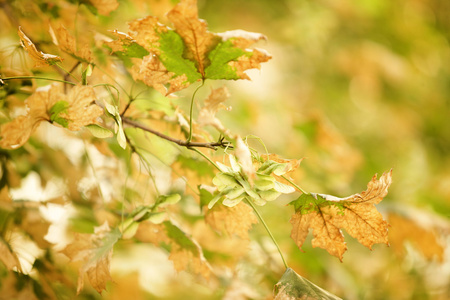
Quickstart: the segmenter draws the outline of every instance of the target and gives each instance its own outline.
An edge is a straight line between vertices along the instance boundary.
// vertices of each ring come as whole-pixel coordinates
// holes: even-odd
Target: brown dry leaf
[[[52,65],[58,62],[62,62],[62,58],[58,56],[50,54],[46,54],[41,51],[38,51],[36,47],[32,41],[25,35],[20,26],[18,32],[21,42],[22,47],[25,48],[29,55],[33,60],[35,62],[35,66],[37,67],[47,65]]]
[[[27,115],[18,117],[12,121],[1,126],[0,135],[0,147],[10,149],[18,148],[24,144],[42,121],[51,121],[51,109],[57,102],[64,101],[68,103],[68,107],[66,111],[59,114],[59,116],[67,121],[67,128],[74,131],[79,130],[84,126],[96,123],[96,119],[103,114],[103,109],[95,104],[95,92],[91,86],[77,86],[70,90],[69,95],[63,94],[63,89],[61,85],[53,85],[47,90],[37,91],[26,100],[28,111]]]
[[[78,45],[76,40],[69,32],[64,26],[60,25],[55,31],[50,25],[49,31],[55,45],[56,45],[63,51],[71,55],[72,55],[78,59],[87,63],[91,63],[93,61],[92,54],[87,44]]]
[[[97,10],[99,14],[106,16],[108,16],[110,13],[118,8],[119,4],[117,0],[88,0]]]
[[[37,210],[28,210],[26,214],[22,216],[22,220],[21,227],[27,234],[31,236],[32,240],[42,249],[50,248],[49,247],[51,244],[44,238],[47,234],[51,223],[47,222]]]
[[[301,162],[304,159],[285,159],[281,158],[276,154],[270,154],[268,155],[264,154],[260,156],[263,161],[271,160],[279,163],[286,164],[287,164],[285,171],[285,173],[289,173],[294,171],[299,167]]]
[[[224,232],[230,236],[236,235],[245,240],[248,240],[248,232],[253,224],[259,223],[251,208],[246,203],[241,202],[234,207],[229,207],[222,205],[216,205],[211,209],[206,212],[205,218],[205,222],[218,232]]]
[[[171,20],[175,27],[176,31],[183,39],[187,48],[186,54],[186,58],[197,63],[197,67],[200,74],[205,78],[205,66],[207,59],[207,54],[215,43],[216,36],[207,30],[207,25],[204,20],[198,19],[197,0],[184,0],[177,4],[168,14],[169,21]]]
[[[390,213],[388,217],[391,226],[391,230],[389,232],[389,240],[394,251],[400,256],[405,256],[404,243],[408,241],[417,249],[419,250],[426,259],[431,261],[436,257],[438,261],[443,262],[445,249],[439,240],[436,230],[422,226],[414,219],[399,215],[400,214]]]
[[[118,241],[121,235],[120,231],[117,228],[111,231],[106,221],[103,225],[95,228],[94,234],[85,234],[75,233],[75,238],[73,242],[64,248],[61,252],[71,259],[71,261],[80,261],[83,263],[79,270],[79,274],[77,290],[78,295],[83,288],[84,282],[83,278],[85,273],[86,274],[92,286],[100,293],[106,288],[106,282],[112,280],[110,273],[110,262],[112,258],[113,248],[114,244]]]
[[[230,94],[227,88],[225,86],[212,90],[208,98],[204,102],[204,107],[200,111],[198,117],[198,121],[200,126],[205,126],[210,125],[214,127],[218,130],[223,132],[227,130],[222,124],[220,120],[215,117],[215,116],[219,109],[223,109],[230,110],[230,107],[226,107],[223,103],[229,98]]]
[[[379,203],[388,194],[388,189],[392,181],[392,170],[382,175],[378,181],[376,174],[368,184],[366,191],[346,198],[338,198],[330,195],[312,194],[304,194],[298,199],[291,203],[295,208],[295,212],[290,221],[293,227],[291,237],[300,249],[305,241],[309,228],[313,230],[313,238],[312,243],[313,247],[320,247],[327,250],[330,254],[336,256],[342,261],[343,255],[347,248],[341,229],[345,229],[347,233],[354,237],[362,244],[370,249],[374,243],[384,243],[388,244],[388,224],[377,210],[374,205]]]
[[[0,238],[0,261],[5,265],[8,270],[12,270],[16,267],[18,271],[21,271],[21,266],[19,260],[17,256],[12,250],[6,241],[1,237]]]

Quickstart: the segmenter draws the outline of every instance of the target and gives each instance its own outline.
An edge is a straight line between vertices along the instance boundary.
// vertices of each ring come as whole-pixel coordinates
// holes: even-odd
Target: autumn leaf
[[[253,209],[246,204],[241,202],[234,207],[229,207],[222,205],[216,205],[211,209],[206,212],[205,217],[205,222],[211,226],[215,230],[219,232],[223,232],[230,236],[236,235],[245,240],[248,240],[248,232],[252,225],[257,223],[258,221],[256,217],[253,213]]]
[[[223,109],[230,110],[230,107],[226,107],[223,103],[228,99],[230,95],[228,90],[225,86],[212,90],[208,98],[204,101],[204,105],[199,112],[198,121],[200,126],[205,126],[210,125],[214,127],[218,130],[222,132],[228,131],[222,124],[220,120],[215,116],[219,109]]]
[[[60,25],[55,31],[51,25],[49,31],[52,37],[53,43],[59,47],[63,51],[71,55],[78,60],[83,62],[90,63],[93,61],[92,54],[87,44],[78,45],[76,39],[69,32],[64,26]]]
[[[96,9],[98,13],[102,15],[107,16],[113,11],[114,11],[118,8],[119,4],[117,0],[87,0],[87,3],[91,5]]]
[[[53,65],[58,62],[62,62],[62,58],[58,56],[50,54],[46,54],[41,51],[37,50],[36,46],[34,44],[25,34],[22,30],[20,26],[18,32],[21,42],[22,47],[26,50],[35,63],[36,68],[37,67],[47,65]]]
[[[339,300],[342,299],[321,288],[299,275],[291,268],[287,268],[285,272],[282,277],[274,287],[274,300],[295,300],[299,299],[306,300]]]
[[[143,51],[138,52],[139,59],[131,70],[134,80],[141,80],[148,85],[167,95],[185,88],[196,81],[208,79],[224,79],[233,80],[250,78],[244,73],[247,69],[260,68],[260,64],[269,60],[271,56],[264,51],[255,49],[251,50],[247,48],[259,40],[266,39],[263,35],[247,32],[240,30],[217,34],[208,31],[206,22],[198,18],[197,0],[182,0],[166,15],[174,25],[174,30],[159,23],[157,18],[151,16],[133,21],[129,25],[130,32],[127,34],[114,34],[120,38],[116,41],[107,43],[114,52],[119,53],[119,57],[126,53],[136,57],[136,52],[129,52],[130,48],[138,49],[138,45],[148,51],[148,55]],[[121,44],[123,49],[118,48]]]
[[[82,289],[84,284],[83,279],[85,274],[86,274],[92,286],[100,293],[106,288],[106,283],[112,279],[110,273],[110,264],[115,243],[121,238],[121,232],[117,229],[110,230],[110,229],[106,221],[102,226],[96,227],[94,230],[94,234],[85,234],[75,233],[75,237],[74,241],[64,248],[61,252],[71,259],[71,261],[81,261],[82,265],[79,269],[79,274],[77,290],[78,295]]]
[[[7,242],[1,237],[0,238],[0,261],[5,265],[8,270],[12,270],[17,267],[17,270],[21,271],[21,266],[18,257],[13,251]]]
[[[305,241],[309,228],[313,230],[313,238],[312,243],[313,247],[319,247],[325,249],[332,255],[337,257],[342,261],[343,255],[347,248],[341,229],[345,229],[347,233],[354,237],[363,245],[371,249],[373,244],[378,243],[384,243],[388,244],[388,224],[377,210],[374,205],[379,203],[388,194],[388,189],[392,181],[392,171],[383,174],[378,181],[376,174],[368,184],[367,191],[344,198],[338,198],[330,195],[314,194],[303,194],[296,200],[290,203],[295,207],[295,212],[290,221],[293,227],[291,237],[300,249]]]
[[[89,86],[75,86],[67,95],[63,93],[63,89],[61,85],[52,85],[46,90],[41,90],[37,91],[26,100],[28,108],[26,116],[20,116],[10,122],[3,124],[0,130],[0,147],[10,149],[14,149],[23,145],[29,138],[41,122],[46,121],[52,123],[56,123],[72,131],[80,130],[84,126],[96,123],[96,119],[103,114],[103,109],[94,103],[96,97],[93,88]]]
[[[396,213],[389,213],[388,218],[390,224],[392,228],[389,232],[389,240],[394,252],[400,256],[405,256],[404,243],[408,242],[424,256],[428,260],[432,260],[436,257],[438,261],[443,262],[445,249],[440,240],[438,232],[431,223],[426,226],[422,225],[417,221],[421,218],[414,216],[401,215]]]
[[[141,222],[135,237],[144,242],[149,242],[159,246],[162,244],[166,244],[170,246],[170,252],[169,259],[173,261],[174,267],[177,271],[187,270],[191,269],[194,273],[199,274],[208,279],[211,274],[211,267],[204,257],[200,246],[190,237],[177,226],[170,221],[166,221],[161,224],[153,224],[149,222]]]

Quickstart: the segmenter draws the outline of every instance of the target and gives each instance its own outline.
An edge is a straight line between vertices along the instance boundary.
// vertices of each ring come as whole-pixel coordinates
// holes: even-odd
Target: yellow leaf
[[[325,249],[332,255],[336,256],[342,261],[343,255],[347,248],[341,229],[345,229],[347,233],[354,237],[362,244],[370,249],[376,243],[384,243],[388,244],[388,224],[376,209],[374,204],[377,204],[387,195],[388,189],[392,181],[392,171],[383,174],[378,181],[375,175],[369,183],[366,191],[344,198],[338,198],[330,195],[312,194],[304,194],[298,199],[291,203],[295,208],[295,213],[290,221],[293,227],[291,237],[300,249],[305,241],[309,228],[313,230],[313,238],[312,243],[313,247],[319,247]]]
[[[46,54],[41,51],[38,51],[36,47],[32,41],[25,35],[20,26],[19,27],[18,33],[21,40],[21,44],[23,48],[25,48],[29,55],[33,60],[35,62],[35,66],[37,67],[47,65],[52,65],[58,62],[62,62],[62,58],[58,56],[50,54]]]
[[[77,86],[71,89],[68,95],[63,93],[63,89],[61,85],[53,85],[47,90],[37,91],[26,100],[28,111],[27,115],[18,117],[12,121],[1,126],[0,135],[0,147],[10,149],[18,148],[24,144],[42,121],[51,121],[50,109],[59,101],[66,101],[69,105],[67,111],[60,114],[61,117],[68,121],[67,128],[74,131],[79,130],[84,126],[96,123],[96,119],[103,114],[103,109],[94,103],[96,98],[94,90],[91,86]]]
[[[100,293],[106,288],[106,283],[112,279],[110,273],[110,263],[113,251],[113,247],[120,237],[120,232],[116,230],[111,231],[106,221],[103,225],[95,228],[94,234],[85,234],[75,233],[75,238],[73,242],[60,251],[73,261],[80,261],[83,263],[79,270],[79,274],[77,290],[78,295],[82,289],[84,284],[83,281],[84,274],[86,274],[92,286]]]
[[[248,240],[248,232],[252,225],[257,223],[258,221],[252,210],[249,206],[241,202],[234,207],[229,207],[222,205],[215,205],[212,209],[208,210],[205,216],[205,222],[218,232],[224,232],[230,236],[236,235],[243,239]]]
[[[435,257],[441,262],[443,262],[445,249],[439,240],[439,235],[433,226],[425,227],[419,224],[415,218],[411,218],[394,213],[390,213],[388,217],[391,225],[391,228],[389,232],[389,239],[393,249],[399,256],[404,256],[404,242],[410,242],[427,260],[431,260]]]
[[[118,8],[119,4],[117,1],[118,0],[88,0],[98,11],[99,14],[106,16],[108,16],[110,13]]]
[[[56,45],[63,51],[74,56],[79,59],[89,63],[93,61],[92,54],[87,44],[78,45],[76,40],[69,32],[64,26],[60,25],[55,31],[51,26],[49,31],[55,45]]]

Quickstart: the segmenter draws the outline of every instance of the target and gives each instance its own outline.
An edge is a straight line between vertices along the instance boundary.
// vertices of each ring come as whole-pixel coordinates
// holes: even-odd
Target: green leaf
[[[161,207],[166,207],[166,206],[175,204],[181,200],[181,196],[178,194],[172,194],[170,195],[162,195],[158,197],[156,206]]]
[[[351,205],[351,203],[344,201],[339,202],[337,201],[330,201],[320,194],[310,193],[308,194],[302,194],[298,199],[291,202],[289,204],[294,206],[296,212],[300,212],[302,214],[308,214],[314,211],[319,211],[319,207],[334,206],[338,208],[343,212],[344,208],[344,205]]]
[[[201,184],[202,185],[198,185],[198,189],[200,194],[200,207],[202,207],[209,204],[213,198],[214,198],[212,193],[205,188],[204,189],[205,185]]]
[[[290,268],[288,268],[274,288],[274,292],[275,296],[274,300],[285,300],[283,299],[292,300],[298,299],[331,300],[339,300],[342,299],[321,288],[299,275],[293,270]]]
[[[50,120],[52,123],[54,122],[59,124],[65,128],[67,128],[69,120],[66,119],[60,116],[61,113],[67,113],[67,109],[69,108],[69,103],[66,101],[58,101],[53,105],[49,111],[50,116]]]
[[[91,133],[94,136],[98,138],[108,138],[113,136],[113,133],[109,130],[99,125],[95,124],[91,124],[86,126],[85,126]]]
[[[243,50],[234,46],[230,39],[224,42],[220,42],[209,54],[208,57],[211,63],[205,70],[205,79],[215,79],[236,80],[241,78],[236,74],[236,69],[229,65],[228,63],[246,54],[247,53]]]
[[[185,46],[183,41],[181,37],[175,32],[171,30],[167,30],[169,31],[160,33],[159,48],[161,51],[159,58],[167,70],[171,72],[175,73],[176,76],[181,76],[185,74],[188,82],[192,83],[202,78],[201,74],[197,70],[195,63],[183,57],[183,54],[185,50]]]
[[[189,250],[191,252],[195,255],[199,255],[199,251],[195,243],[178,227],[174,225],[169,221],[166,221],[162,223],[165,227],[168,236],[171,240],[177,244],[183,249]]]

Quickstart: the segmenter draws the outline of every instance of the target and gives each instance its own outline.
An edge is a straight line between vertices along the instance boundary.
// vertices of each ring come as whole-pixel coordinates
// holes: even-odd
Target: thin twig
[[[225,147],[229,146],[229,142],[221,140],[217,142],[208,142],[210,143],[202,142],[189,142],[185,140],[176,139],[166,135],[153,129],[132,120],[126,117],[122,118],[123,123],[130,125],[136,128],[139,128],[147,132],[149,132],[161,138],[165,139],[169,141],[177,144],[180,146],[191,148],[200,148],[200,147],[213,149],[215,150],[219,147]]]

